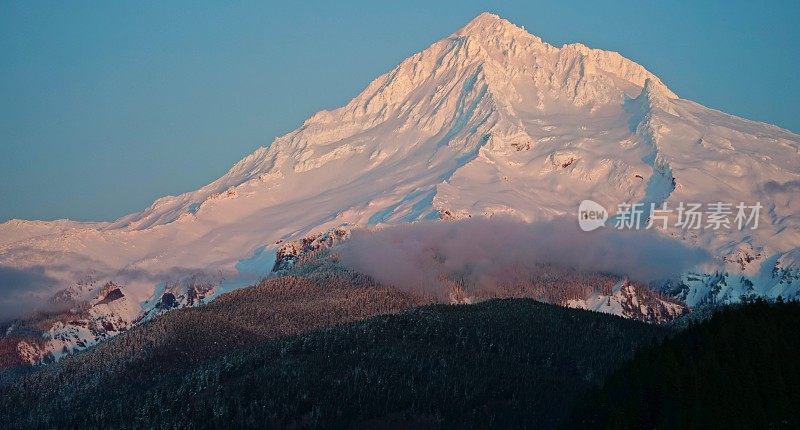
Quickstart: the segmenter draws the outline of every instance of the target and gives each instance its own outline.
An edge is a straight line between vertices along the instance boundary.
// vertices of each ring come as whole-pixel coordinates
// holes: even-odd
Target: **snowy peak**
[[[621,56],[616,52],[593,49],[579,43],[567,44],[560,48],[553,47],[525,30],[491,13],[483,13],[450,37],[461,38],[476,42],[483,50],[473,48],[473,52],[487,55],[486,60],[493,60],[500,68],[515,69],[530,73],[532,69],[540,68],[555,76],[568,75],[575,80],[585,79],[590,81],[599,75],[610,75],[641,88],[649,78],[652,87],[669,99],[678,97],[657,77],[638,64]],[[545,85],[552,82],[553,75],[547,79],[541,79],[536,84]],[[549,76],[533,74],[534,79]]]
[[[508,40],[514,38],[531,39],[541,43],[541,39],[528,33],[522,28],[492,13],[487,12],[483,12],[463,27],[454,33],[453,36],[458,37],[472,37],[483,40],[502,39]]]
[[[454,93],[454,83],[475,79],[476,71],[487,88],[488,95],[499,105],[508,106],[524,101],[539,111],[552,110],[554,100],[573,107],[597,109],[609,104],[621,104],[627,98],[639,94],[646,81],[650,79],[652,89],[667,98],[678,98],[657,77],[638,64],[623,57],[619,53],[589,48],[581,44],[569,44],[557,49],[496,15],[483,13],[449,37],[408,58],[392,70],[373,81],[366,89],[341,110],[320,112],[304,123],[304,128],[344,120],[355,121],[372,126],[399,116],[426,113],[419,103],[432,103],[440,107],[442,96]]]
[[[681,202],[764,204],[759,230],[727,231],[673,229],[665,233],[689,245],[702,247],[722,261],[746,261],[746,280],[734,263],[727,279],[742,278],[738,288],[717,288],[710,279],[686,280],[681,295],[692,305],[710,293],[720,301],[735,301],[754,284],[752,290],[764,296],[800,296],[800,283],[793,257],[783,255],[800,247],[800,199],[796,198],[800,176],[800,136],[778,128],[721,113],[676,96],[655,74],[615,52],[593,49],[578,43],[555,47],[494,14],[481,14],[466,26],[409,58],[379,77],[343,107],[317,112],[296,129],[238,161],[223,177],[193,192],[158,199],[149,208],[111,223],[41,222],[13,221],[0,225],[0,266],[47,275],[61,289],[91,274],[97,285],[114,282],[126,295],[98,306],[135,303],[146,316],[185,302],[191,304],[255,282],[272,268],[296,258],[296,250],[284,244],[343,226],[380,226],[426,219],[506,215],[530,222],[574,215],[580,201],[589,198],[611,210],[622,202],[667,203],[672,210]],[[193,273],[216,279],[213,288],[194,288]],[[746,243],[754,252],[741,258],[731,254]],[[87,293],[78,289],[62,294],[67,301]],[[700,274],[729,270],[724,267],[700,267]],[[177,283],[189,289],[165,291],[165,287]],[[127,306],[119,306],[129,322]]]

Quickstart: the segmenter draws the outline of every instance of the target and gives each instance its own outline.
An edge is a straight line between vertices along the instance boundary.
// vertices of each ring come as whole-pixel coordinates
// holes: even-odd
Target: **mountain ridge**
[[[575,215],[578,203],[588,197],[613,210],[621,202],[663,203],[719,201],[765,203],[765,216],[760,230],[723,232],[668,229],[664,234],[708,250],[719,259],[696,274],[685,274],[671,290],[690,305],[735,301],[749,294],[771,297],[800,295],[800,284],[794,276],[800,239],[800,201],[793,191],[800,178],[800,136],[773,126],[737,118],[677,97],[657,76],[617,53],[569,43],[558,49],[494,14],[482,14],[456,32],[413,55],[373,81],[343,107],[314,113],[297,128],[240,160],[224,176],[194,192],[160,198],[148,208],[107,223],[9,221],[0,225],[0,266],[19,271],[42,270],[55,288],[66,288],[89,277],[124,287],[127,298],[145,307],[159,300],[167,286],[201,274],[213,280],[213,295],[254,284],[273,267],[280,243],[340,227],[370,227],[441,218],[509,216],[528,222]]]

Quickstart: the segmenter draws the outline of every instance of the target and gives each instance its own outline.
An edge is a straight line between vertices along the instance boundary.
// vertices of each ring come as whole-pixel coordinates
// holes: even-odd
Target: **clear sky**
[[[650,69],[680,96],[726,112],[800,132],[800,4],[799,0],[760,2],[724,1],[622,1],[611,4],[594,1],[398,1],[242,2],[198,1],[22,1],[0,2],[0,222],[10,218],[108,220],[147,207],[156,197],[193,190],[221,176],[233,163],[258,147],[293,129],[314,111],[343,105],[371,81],[409,55],[452,33],[482,11],[493,11],[554,45],[578,41],[596,48],[614,50]]]

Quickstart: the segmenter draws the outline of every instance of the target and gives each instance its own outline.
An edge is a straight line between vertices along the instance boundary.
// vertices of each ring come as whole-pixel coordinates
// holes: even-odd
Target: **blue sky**
[[[800,86],[797,75],[800,64],[800,2],[680,1],[620,1],[496,2],[454,0],[435,2],[217,2],[189,1],[117,2],[7,1],[0,3],[0,222],[9,218],[107,220],[147,207],[156,197],[193,190],[221,176],[233,163],[258,147],[293,129],[315,111],[344,104],[372,80],[408,56],[456,30],[482,11],[492,11],[556,45],[577,41],[596,48],[615,50],[650,69],[680,96],[743,117],[773,123],[796,132],[800,131]]]

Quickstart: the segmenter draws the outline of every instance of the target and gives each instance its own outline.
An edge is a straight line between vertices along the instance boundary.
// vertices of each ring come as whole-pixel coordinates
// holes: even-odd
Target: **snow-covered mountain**
[[[622,202],[667,203],[673,208],[680,202],[763,204],[758,230],[682,230],[672,226],[664,233],[709,250],[718,261],[689,275],[669,290],[689,304],[738,300],[742,295],[797,296],[800,289],[800,136],[774,126],[735,117],[678,97],[654,74],[617,53],[574,44],[555,47],[495,15],[484,13],[450,36],[407,59],[371,83],[343,108],[315,113],[298,128],[237,162],[226,175],[196,191],[159,199],[148,208],[109,223],[47,222],[13,220],[0,225],[0,266],[20,271],[41,270],[56,291],[92,276],[103,286],[110,281],[124,289],[125,297],[147,314],[170,286],[198,276],[214,280],[206,298],[252,283],[271,269],[281,243],[342,226],[376,226],[417,220],[502,214],[528,221],[575,215],[580,201],[591,198],[613,211]]]

